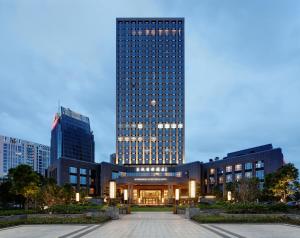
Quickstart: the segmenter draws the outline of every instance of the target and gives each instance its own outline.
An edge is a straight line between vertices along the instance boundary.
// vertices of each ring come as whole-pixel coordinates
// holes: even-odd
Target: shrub
[[[78,214],[90,211],[100,210],[104,209],[102,205],[83,205],[75,204],[72,204],[68,205],[55,205],[51,207],[46,211],[58,214]]]

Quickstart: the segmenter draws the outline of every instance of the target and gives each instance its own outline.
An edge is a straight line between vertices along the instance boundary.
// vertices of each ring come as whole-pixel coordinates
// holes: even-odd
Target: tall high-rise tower
[[[73,111],[68,108],[60,107],[60,112],[55,115],[54,121],[52,126],[51,135],[51,164],[53,164],[56,159],[63,157],[90,162],[94,162],[95,159],[94,154],[94,136],[92,131],[91,131],[89,118]]]
[[[117,58],[116,69],[116,92],[117,96],[116,103],[116,163],[121,164],[180,164],[184,163],[184,142],[185,144],[184,131],[185,128],[184,119],[184,18],[118,18],[116,29],[117,44],[116,51]]]

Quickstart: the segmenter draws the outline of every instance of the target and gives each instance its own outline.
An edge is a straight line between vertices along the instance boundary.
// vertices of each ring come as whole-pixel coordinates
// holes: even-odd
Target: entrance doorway
[[[141,204],[148,205],[159,205],[161,202],[162,195],[161,190],[140,190],[140,198]]]

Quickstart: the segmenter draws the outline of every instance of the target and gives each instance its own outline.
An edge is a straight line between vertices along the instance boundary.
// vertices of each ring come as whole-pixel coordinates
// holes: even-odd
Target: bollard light
[[[128,190],[126,189],[124,189],[124,201],[127,201],[128,199]]]
[[[115,199],[116,197],[116,182],[114,181],[110,181],[109,184],[109,195],[110,199]]]
[[[80,200],[80,194],[78,192],[74,195],[76,195],[75,198],[76,202],[79,202]]]
[[[227,200],[230,201],[232,200],[232,195],[231,191],[228,191],[227,194]]]
[[[196,196],[196,181],[194,180],[190,180],[189,183],[189,197],[191,198],[195,198]]]
[[[180,195],[180,190],[179,189],[175,189],[175,200],[178,201],[179,201]]]

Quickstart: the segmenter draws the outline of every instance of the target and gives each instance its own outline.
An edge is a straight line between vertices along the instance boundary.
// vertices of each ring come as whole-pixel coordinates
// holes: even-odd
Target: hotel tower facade
[[[138,165],[147,164],[158,165],[183,164],[185,159],[184,150],[185,141],[184,130],[184,19],[182,18],[118,18],[116,24],[116,102],[116,164],[120,164],[125,165],[129,164]]]

